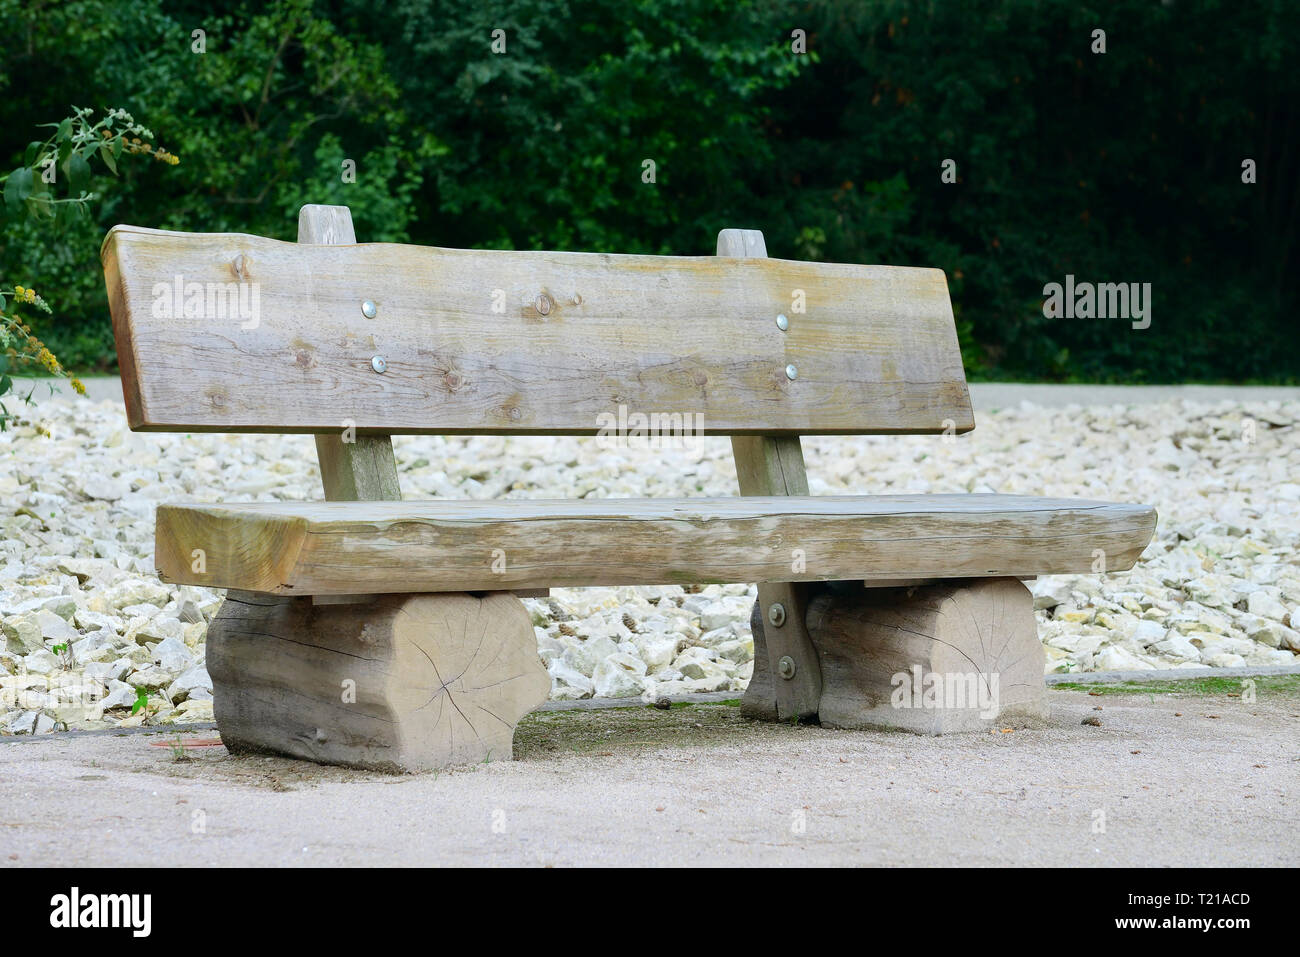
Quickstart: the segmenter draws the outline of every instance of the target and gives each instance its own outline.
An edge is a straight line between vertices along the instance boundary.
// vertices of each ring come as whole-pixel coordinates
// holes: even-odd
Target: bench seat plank
[[[719,498],[543,500],[525,499],[160,505],[157,511],[156,564],[164,581],[287,595],[509,590],[522,588],[739,582],[968,578],[1092,572],[1101,549],[1108,572],[1131,569],[1154,532],[1156,513],[1152,507],[1085,500],[985,494],[956,495],[794,496]],[[803,571],[792,572],[793,549],[804,550]]]

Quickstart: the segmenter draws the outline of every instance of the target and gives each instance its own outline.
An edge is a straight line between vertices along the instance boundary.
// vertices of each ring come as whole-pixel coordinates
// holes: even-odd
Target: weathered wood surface
[[[268,751],[324,763],[413,772],[511,758],[513,731],[519,718],[545,702],[551,682],[540,660],[530,617],[517,598],[509,594],[384,596],[358,604],[315,606],[310,598],[284,598],[232,591],[209,627],[206,665],[213,681],[215,715],[224,745],[232,751]]]
[[[848,728],[895,728],[930,734],[1032,725],[1047,718],[1043,649],[1038,637],[1030,592],[1018,579],[992,578],[894,590],[826,590],[809,604],[808,630],[820,658],[823,679],[818,719],[825,725]]]
[[[623,406],[631,413],[700,414],[708,434],[941,432],[947,419],[962,432],[974,424],[944,274],[934,269],[797,262],[761,258],[683,257],[446,249],[384,244],[296,244],[239,234],[176,233],[117,225],[101,248],[130,426],[138,430],[332,432],[350,419],[361,433],[596,433]],[[227,294],[243,295],[250,315],[216,315]],[[334,243],[348,237],[336,222],[317,235]],[[793,312],[796,290],[803,292],[806,313]],[[365,300],[376,303],[373,319],[361,313]],[[774,319],[784,312],[790,330],[780,331]],[[373,357],[384,357],[386,372],[373,371]],[[203,294],[188,301],[187,287]],[[185,316],[187,300],[198,314]]]
[[[763,661],[763,676],[778,674],[778,662],[787,657],[793,667],[788,676],[775,681],[751,681],[742,703],[743,711],[754,716],[780,719],[809,717],[815,715],[821,692],[819,663],[804,626],[808,586],[799,582],[758,582],[757,606],[764,617],[776,606],[782,611],[780,623],[771,623]],[[799,435],[740,435],[731,437],[740,493],[744,496],[807,496],[809,490]],[[762,231],[746,229],[723,229],[717,238],[717,255],[721,257],[766,259],[767,253]],[[791,566],[797,565],[796,545],[791,546]],[[755,675],[760,673],[756,647]]]
[[[1069,499],[973,494],[939,495],[547,500],[444,500],[397,502],[160,505],[157,512],[155,561],[163,580],[282,594],[466,591],[597,585],[988,577],[1089,572],[1100,548],[1111,571],[1130,569],[1153,533],[1156,517],[1152,507]],[[791,547],[805,550],[803,571],[791,570]],[[202,550],[204,572],[195,571],[196,550]]]
[[[358,435],[347,420],[340,420],[333,430],[316,434],[315,440],[325,497],[327,501],[398,500],[402,498],[391,438],[386,435]],[[300,209],[298,243],[330,245],[355,245],[356,239],[350,209],[340,206],[306,205]]]

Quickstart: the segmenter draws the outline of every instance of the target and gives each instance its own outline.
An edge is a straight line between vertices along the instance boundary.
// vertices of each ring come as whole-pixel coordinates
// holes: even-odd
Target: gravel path
[[[1290,665],[1300,659],[1300,401],[1253,400],[1202,403],[1172,399],[1133,406],[1010,406],[977,414],[978,429],[966,437],[806,438],[811,493],[992,492],[1098,498],[1155,504],[1161,514],[1157,535],[1134,573],[1043,578],[1033,585],[1050,671]],[[211,691],[203,662],[205,629],[221,598],[216,590],[160,585],[152,569],[153,511],[158,502],[296,500],[320,497],[311,437],[134,434],[128,431],[120,402],[45,398],[30,413],[31,421],[0,434],[0,734],[211,720]],[[744,584],[725,586],[555,590],[550,600],[528,600],[556,699],[743,690],[753,667],[748,617],[755,589]],[[399,437],[395,444],[405,495],[449,498],[734,495],[734,468],[726,439],[706,439],[697,451],[608,450],[578,438]]]

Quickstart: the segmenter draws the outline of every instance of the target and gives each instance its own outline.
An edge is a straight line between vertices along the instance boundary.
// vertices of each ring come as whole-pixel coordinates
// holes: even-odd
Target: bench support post
[[[754,672],[742,703],[742,710],[752,717],[781,720],[814,718],[821,693],[821,677],[817,659],[804,625],[808,587],[802,583],[759,583],[757,612],[768,622],[765,651],[761,649],[756,631]],[[741,495],[808,495],[807,479],[799,436],[740,436],[731,437]],[[723,229],[717,239],[717,256],[744,258],[767,258],[765,241],[760,230]],[[798,561],[793,552],[799,543],[792,543],[791,562]]]
[[[423,771],[511,758],[514,727],[520,718],[544,703],[550,692],[550,679],[537,654],[531,618],[519,599],[509,593],[382,595],[348,604],[315,604],[310,597],[290,598],[232,590],[210,625],[207,640],[207,667],[213,682],[215,716],[224,745],[232,752],[270,752],[325,763],[392,771]]]
[[[822,724],[845,728],[893,728],[928,734],[1030,726],[1041,723],[1048,714],[1043,676],[1045,655],[1038,638],[1030,591],[1015,577],[942,581],[918,587],[863,589],[858,581],[821,585],[808,604],[806,627],[819,659],[822,687],[818,711]],[[765,640],[765,624],[754,613],[755,661]],[[756,663],[754,681],[761,680]]]

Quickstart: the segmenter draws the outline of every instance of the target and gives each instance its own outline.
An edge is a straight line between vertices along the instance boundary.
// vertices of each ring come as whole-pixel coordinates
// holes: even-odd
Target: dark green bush
[[[939,266],[947,272],[971,377],[1112,381],[1300,381],[1295,342],[1300,174],[1297,119],[1300,6],[1290,1],[1124,0],[1084,7],[1068,0],[877,0],[796,4],[694,0],[427,0],[241,3],[119,1],[42,5],[0,0],[0,30],[8,40],[0,72],[0,154],[16,166],[37,122],[66,114],[69,103],[131,110],[182,163],[173,169],[132,163],[93,221],[72,226],[56,243],[33,244],[15,224],[0,223],[3,274],[37,286],[56,308],[43,337],[74,369],[107,368],[114,362],[98,260],[99,239],[114,221],[178,229],[248,231],[292,240],[302,202],[349,204],[362,239],[447,245],[708,254],[722,226],[762,227],[772,256]],[[1152,326],[1133,331],[1126,320],[1044,319],[1042,288],[1069,273],[1091,282],[1151,282]],[[793,29],[807,31],[808,55],[791,53]],[[191,53],[191,30],[206,30],[207,53]],[[493,29],[505,30],[506,54],[491,53]],[[1242,183],[1244,159],[1256,161],[1258,183]],[[1095,28],[1106,30],[1107,53],[1091,52]],[[954,159],[959,181],[941,182],[941,164]],[[356,183],[341,181],[343,159],[356,161]],[[645,159],[655,161],[656,183],[642,182]]]

